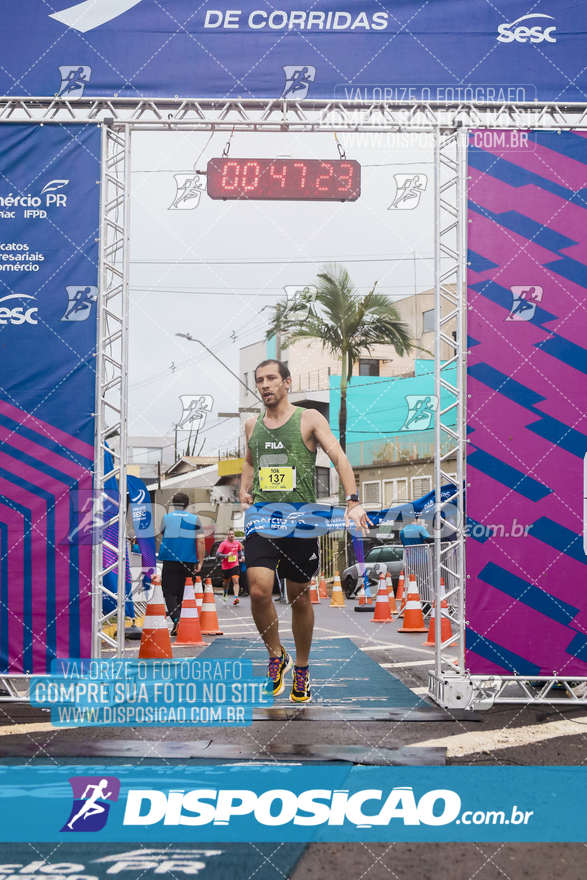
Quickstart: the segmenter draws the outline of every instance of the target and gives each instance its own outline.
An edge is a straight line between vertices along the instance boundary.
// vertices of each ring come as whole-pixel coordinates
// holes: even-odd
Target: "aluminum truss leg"
[[[128,324],[130,161],[130,129],[128,125],[102,125],[101,223],[100,264],[101,269],[98,308],[98,325],[95,432],[94,524],[104,526],[118,524],[118,542],[103,542],[95,537],[93,552],[93,622],[92,657],[100,657],[105,644],[119,657],[124,655],[126,518],[127,392],[128,386]],[[108,479],[117,478],[119,489],[117,511],[105,521],[103,492]],[[113,615],[102,612],[104,594],[116,600],[117,637],[116,641],[103,631],[104,622]],[[109,437],[118,439],[110,448],[114,461],[113,469],[105,473],[104,455]],[[117,593],[110,592],[104,585],[105,574],[116,569],[118,573]],[[110,551],[107,565],[104,560],[104,548]]]
[[[466,438],[465,409],[465,344],[466,190],[466,170],[467,130],[460,128],[443,129],[438,127],[435,134],[435,392],[437,403],[435,426],[434,484],[435,488],[434,569],[433,576],[436,607],[435,648],[435,670],[430,673],[429,694],[443,706],[464,708],[470,703],[472,692],[465,666],[465,531],[464,504],[464,454]],[[441,486],[452,481],[445,464],[456,456],[456,489],[450,498],[441,501]],[[450,618],[453,636],[441,642],[441,616]],[[441,609],[441,577],[450,586],[445,595],[449,608]],[[446,519],[457,527],[456,533],[443,524]],[[449,570],[447,554],[451,554],[451,565]],[[445,542],[454,533],[454,541]]]

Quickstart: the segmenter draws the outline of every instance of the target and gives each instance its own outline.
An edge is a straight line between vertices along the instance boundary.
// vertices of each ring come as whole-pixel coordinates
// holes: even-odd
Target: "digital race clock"
[[[361,169],[359,163],[353,160],[244,159],[218,158],[209,161],[207,167],[207,192],[212,199],[283,200],[355,201],[359,198]]]

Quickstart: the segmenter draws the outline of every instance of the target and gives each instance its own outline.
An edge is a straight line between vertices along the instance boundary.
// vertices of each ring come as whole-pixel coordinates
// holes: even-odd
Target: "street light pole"
[[[211,355],[226,369],[236,378],[238,382],[242,385],[262,403],[261,398],[244,383],[233,371],[228,368],[224,362],[220,359],[200,340],[193,337],[189,334],[176,333],[175,335],[182,338],[186,338],[189,341],[197,342],[205,348],[207,352]]]

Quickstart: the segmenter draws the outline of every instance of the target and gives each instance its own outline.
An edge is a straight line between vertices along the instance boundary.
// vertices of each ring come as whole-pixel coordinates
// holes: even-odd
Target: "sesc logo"
[[[555,26],[546,27],[543,31],[541,25],[536,25],[529,27],[525,25],[515,26],[524,21],[537,18],[554,20],[554,17],[544,14],[534,13],[523,16],[510,24],[505,23],[498,26],[499,35],[496,39],[500,42],[508,43],[514,41],[525,43],[529,40],[532,43],[539,43],[543,41],[555,43],[557,39],[551,35],[556,30]]]
[[[18,306],[12,307],[0,305],[0,325],[5,325],[9,323],[13,325],[20,325],[27,323],[37,325],[38,321],[34,316],[38,311],[37,307],[26,308],[26,306]],[[21,294],[13,294],[0,298],[0,304],[10,300],[16,299],[20,300],[25,299],[35,299],[33,296]]]

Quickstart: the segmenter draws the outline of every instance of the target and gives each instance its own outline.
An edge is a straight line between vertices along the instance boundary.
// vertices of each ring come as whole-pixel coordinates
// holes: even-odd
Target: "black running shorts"
[[[279,576],[297,583],[307,583],[317,574],[319,563],[319,548],[318,539],[289,537],[271,538],[252,532],[245,540],[245,557],[247,569],[254,567],[262,567],[275,571],[279,562]]]
[[[239,577],[240,573],[240,566],[236,565],[228,569],[222,569],[222,574],[223,580],[228,581],[233,577]]]

